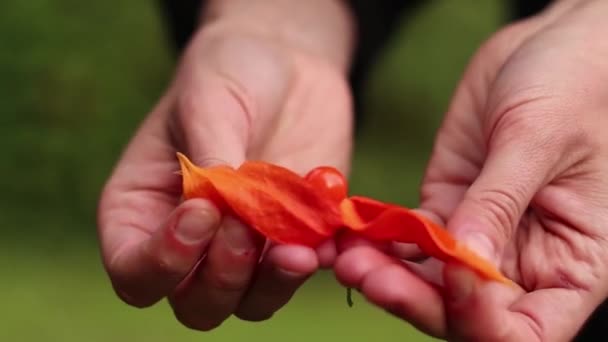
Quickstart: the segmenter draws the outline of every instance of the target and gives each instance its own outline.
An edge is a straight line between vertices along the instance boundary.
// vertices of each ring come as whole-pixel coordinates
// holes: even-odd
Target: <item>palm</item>
[[[254,159],[262,159],[287,166],[299,172],[306,172],[312,168],[321,165],[329,165],[337,167],[346,173],[349,167],[351,144],[351,119],[350,98],[344,80],[335,72],[311,59],[300,58],[297,75],[288,86],[287,94],[274,123],[267,129],[259,133],[253,144],[257,148],[250,151],[250,157]]]
[[[475,68],[466,76],[446,118],[445,128],[440,132],[435,151],[422,188],[423,206],[430,209],[446,222],[466,195],[468,189],[476,180],[486,163],[489,149],[508,144],[517,144],[515,137],[526,132],[534,123],[526,118],[510,120],[507,115],[515,116],[520,112],[542,112],[544,105],[553,99],[538,88],[538,94],[534,93],[539,82],[552,83],[551,78],[564,76],[552,74],[553,64],[557,70],[568,64],[566,60],[556,59],[553,53],[539,53],[544,36],[531,38],[519,45],[511,44],[511,49],[503,49],[502,53],[488,56],[493,50],[482,50],[478,59],[484,61],[485,65]],[[586,169],[570,170],[568,160],[574,157],[564,156],[563,168],[559,164],[546,184],[538,190],[525,211],[517,213],[507,205],[520,199],[506,198],[504,202],[488,203],[497,209],[492,225],[514,227],[510,243],[502,256],[498,256],[501,266],[507,275],[529,290],[551,287],[581,286],[580,282],[585,278],[580,271],[599,266],[590,264],[594,250],[582,250],[598,231],[593,231],[591,222],[580,217],[579,212],[593,200],[589,195],[588,180],[579,180],[577,172],[587,173]],[[516,26],[497,36],[488,46],[505,46],[504,39],[513,42],[521,41],[531,33]],[[523,216],[519,222],[511,222],[509,217]],[[509,108],[504,110],[494,110],[488,116],[488,108]],[[548,132],[551,139],[561,132]],[[546,70],[547,75],[540,75],[537,70]],[[520,96],[522,90],[526,91],[527,99]],[[544,123],[540,121],[536,129],[541,130]],[[598,74],[593,70],[587,70],[585,74]],[[576,263],[577,267],[563,266]],[[501,132],[509,130],[511,135]],[[447,195],[436,196],[437,192]],[[503,196],[512,196],[504,192]],[[516,80],[512,75],[519,75]]]
[[[247,159],[261,159],[290,167],[300,172],[305,172],[316,166],[324,164],[338,167],[345,172],[348,168],[351,146],[351,111],[350,94],[344,76],[335,67],[311,55],[254,38],[235,37],[233,42],[223,41],[221,45],[198,50],[194,47],[186,58],[186,62],[197,64],[204,60],[206,65],[196,65],[190,69],[200,69],[200,76],[184,75],[186,79],[182,86],[196,89],[206,82],[215,82],[222,85],[229,97],[211,99],[212,105],[220,112],[226,107],[239,109],[233,114],[247,124],[246,133],[248,142]],[[217,72],[212,74],[204,73],[209,64],[217,64]],[[184,102],[200,101],[188,99]],[[177,120],[183,120],[179,113]]]

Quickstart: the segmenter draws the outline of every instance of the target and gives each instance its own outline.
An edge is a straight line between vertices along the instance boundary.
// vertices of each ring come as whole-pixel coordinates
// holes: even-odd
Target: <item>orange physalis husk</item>
[[[220,202],[220,208],[224,206],[244,223],[250,226],[266,237],[276,242],[290,244],[299,244],[315,247],[332,236],[341,226],[341,215],[335,202],[323,197],[315,191],[313,187],[297,174],[285,168],[267,163],[250,161],[246,162],[237,169],[226,166],[201,168],[193,164],[183,154],[178,154],[183,177],[184,198],[188,199],[197,197],[208,199],[215,203]]]
[[[425,217],[409,209],[363,197],[355,196],[342,201],[341,208],[345,225],[362,236],[371,240],[382,241],[393,241],[405,243],[416,243],[425,255],[447,262],[456,262],[465,265],[483,277],[505,283],[512,282],[503,275],[491,264],[454,239],[449,232]]]
[[[203,168],[196,166],[182,154],[178,153],[183,179],[184,198],[205,198],[213,202],[222,210],[237,216],[240,220],[271,240],[280,243],[297,244],[315,247],[332,236],[340,229],[351,230],[370,240],[383,241],[393,241],[417,244],[425,254],[445,262],[456,262],[465,265],[484,278],[504,283],[512,283],[491,264],[454,239],[445,229],[413,211],[406,208],[358,196],[337,200],[343,194],[330,183],[325,190],[322,183],[313,173],[304,178],[286,168],[264,162],[248,161],[236,169],[226,166]],[[331,168],[330,182],[335,182],[337,170]]]

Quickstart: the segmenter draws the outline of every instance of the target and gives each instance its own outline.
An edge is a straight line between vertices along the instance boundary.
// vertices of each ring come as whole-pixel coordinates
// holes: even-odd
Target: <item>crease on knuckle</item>
[[[496,91],[495,100],[492,105],[488,110],[492,115],[488,118],[494,121],[493,125],[489,126],[490,129],[488,137],[490,138],[498,132],[511,132],[521,134],[522,131],[528,134],[536,134],[543,131],[538,128],[546,129],[547,121],[552,122],[558,120],[551,120],[556,116],[552,114],[562,113],[564,109],[556,105],[557,103],[558,95],[545,84],[528,84],[514,88],[497,87]]]
[[[548,129],[548,127],[554,126],[555,119],[548,109],[534,108],[529,104],[539,99],[529,99],[517,104],[511,108],[505,109],[505,112],[499,115],[488,137],[489,145],[500,143],[506,144],[512,142],[513,137],[525,137],[527,141],[532,140],[540,144],[544,144],[549,141],[554,144],[562,141],[564,139],[556,139],[554,129]],[[557,122],[558,126],[561,123]]]
[[[534,341],[538,341],[539,342],[543,341],[547,341],[546,337],[546,330],[541,319],[533,311],[520,309],[516,312],[521,315],[520,317],[526,322],[534,337]]]
[[[151,267],[154,271],[154,273],[161,275],[165,278],[173,279],[176,280],[181,278],[187,270],[181,268],[178,261],[168,253],[164,253],[150,249],[145,247],[142,253],[144,253],[144,257],[149,263]]]
[[[476,206],[488,214],[488,218],[489,222],[500,238],[510,239],[513,231],[517,226],[519,219],[522,214],[518,204],[522,199],[522,194],[523,190],[519,189],[516,184],[510,191],[497,188],[484,190],[480,192],[472,199]]]
[[[219,73],[220,76],[224,84],[226,90],[235,100],[238,104],[244,117],[246,125],[246,131],[250,132],[254,121],[260,111],[259,107],[260,105],[254,96],[237,80],[226,73]]]
[[[175,114],[180,129],[185,130],[189,124],[191,122],[196,119],[197,112],[200,105],[200,96],[197,95],[194,90],[188,90],[187,88],[182,90],[176,98],[176,110]]]
[[[224,292],[242,292],[246,290],[248,283],[248,278],[241,273],[229,272],[224,272],[220,271],[213,274],[208,274],[207,278],[211,286]]]
[[[213,155],[199,154],[192,156],[193,160],[196,160],[197,164],[204,166],[225,165],[229,165],[234,166],[229,162],[225,159],[217,157]]]
[[[487,135],[488,142],[497,143],[510,143],[514,136],[526,136],[527,145],[541,149],[550,147],[553,151],[564,153],[573,148],[578,149],[582,146],[592,146],[593,142],[587,132],[586,122],[576,115],[576,100],[571,95],[553,90],[542,84],[529,86],[514,90],[506,91],[491,112],[495,113],[495,121]]]

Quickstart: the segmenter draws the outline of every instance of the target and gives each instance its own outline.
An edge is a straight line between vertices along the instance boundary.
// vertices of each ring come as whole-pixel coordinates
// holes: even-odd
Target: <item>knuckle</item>
[[[568,156],[568,160],[588,155],[593,152],[598,144],[585,126],[586,124],[566,110],[556,109],[552,100],[540,100],[539,103],[534,103],[523,104],[517,108],[513,108],[501,115],[489,136],[491,146],[496,147],[517,143],[521,145],[527,155],[535,160],[551,163],[556,163]]]
[[[167,257],[161,256],[156,256],[156,263],[153,265],[157,268],[157,272],[167,278],[180,278],[183,273],[184,273],[176,262]]]
[[[477,193],[475,197],[471,199],[477,208],[479,208],[491,225],[496,231],[499,237],[509,239],[518,222],[519,218],[522,214],[519,204],[524,196],[522,190],[518,190],[518,186],[514,185],[510,191],[496,188],[483,190]]]
[[[187,125],[191,122],[196,119],[197,112],[200,105],[200,98],[192,90],[188,90],[188,88],[184,88],[177,96],[176,101],[176,114],[178,122],[182,125]]]
[[[602,147],[601,138],[597,135],[591,134],[581,122],[572,119],[571,122],[565,123],[566,127],[562,130],[561,135],[564,140],[564,154],[572,156],[581,156],[595,155]]]
[[[248,285],[248,278],[242,274],[233,272],[220,271],[209,275],[208,277],[210,285],[225,292],[240,292],[245,291]]]
[[[554,151],[556,146],[562,149],[572,145],[579,145],[586,142],[590,136],[587,132],[586,122],[577,115],[572,115],[576,110],[575,105],[577,100],[572,95],[553,89],[548,84],[539,84],[527,83],[527,85],[514,88],[502,86],[496,90],[496,100],[490,112],[493,113],[490,119],[493,124],[489,125],[488,136],[491,142],[493,137],[502,138],[502,142],[507,143],[515,137],[525,137],[528,142],[535,146],[551,146]]]
[[[474,60],[478,61],[489,60],[500,60],[509,55],[511,51],[518,47],[521,42],[527,38],[531,30],[528,28],[535,23],[529,21],[521,21],[508,24],[495,33],[491,37],[481,44],[477,52],[474,57]],[[493,57],[493,59],[487,57]]]
[[[150,248],[145,248],[143,252],[145,254],[144,258],[148,261],[153,273],[166,279],[178,279],[182,277],[187,270],[180,266],[179,260],[169,253],[163,253],[159,251],[154,250]]]
[[[541,95],[537,98],[526,93],[525,97],[520,99],[516,97],[502,110],[498,112],[497,120],[492,133],[497,134],[503,134],[509,140],[514,136],[519,136],[523,135],[529,138],[532,137],[541,140],[546,136],[550,136],[555,140],[554,132],[548,133],[548,128],[555,129],[559,129],[561,120],[557,120],[557,113],[549,108],[544,104],[539,104],[545,100],[540,100]]]

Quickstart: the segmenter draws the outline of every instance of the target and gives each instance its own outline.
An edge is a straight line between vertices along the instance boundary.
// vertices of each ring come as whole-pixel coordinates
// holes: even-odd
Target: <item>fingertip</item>
[[[173,226],[168,230],[172,230],[177,240],[182,244],[187,246],[207,244],[219,227],[220,221],[220,213],[212,204],[205,200],[201,199],[193,199],[180,205],[175,211],[176,220],[175,224],[168,223]]]
[[[277,245],[270,247],[265,258],[269,261],[268,262],[278,269],[280,269],[282,273],[296,275],[299,277],[309,275],[315,272],[319,267],[319,261],[316,253],[314,249],[308,247],[296,245]]]
[[[362,282],[361,286],[361,290],[372,303],[384,307],[393,307],[395,303],[407,303],[412,301],[416,298],[422,298],[431,296],[427,299],[431,299],[438,303],[432,303],[439,305],[440,298],[434,293],[430,285],[426,283],[401,265],[395,264],[387,264],[370,272],[369,272]]]
[[[348,250],[338,257],[334,266],[334,271],[338,281],[345,286],[350,287],[359,288],[363,279],[366,275],[368,273],[377,268],[387,264],[393,263],[394,261],[385,255],[373,248],[368,246],[358,246]]]
[[[118,298],[128,305],[138,309],[142,309],[150,307],[156,304],[161,298],[155,297],[140,297],[132,295],[120,288],[113,285],[114,291]]]
[[[362,246],[366,246],[375,247],[380,249],[381,246],[363,238],[359,235],[355,233],[349,232],[344,232],[337,237],[336,242],[336,246],[338,253],[342,253],[350,249]]]
[[[481,232],[475,231],[466,231],[455,234],[455,237],[470,249],[480,256],[491,262],[496,266],[499,262],[500,258],[497,246],[505,244],[503,241],[498,241]]]
[[[215,320],[209,319],[205,317],[198,317],[195,315],[193,315],[189,312],[183,312],[174,308],[173,309],[174,315],[177,321],[188,329],[205,332],[208,332],[217,328],[225,321],[221,320]]]
[[[319,262],[320,268],[331,268],[335,262],[337,255],[337,248],[335,240],[331,239],[322,244],[316,249],[317,255]]]
[[[421,262],[428,259],[428,256],[424,254],[421,250],[417,245],[412,243],[407,243],[393,242],[389,245],[389,249],[392,255],[400,259],[415,262]]]
[[[238,307],[234,314],[234,315],[241,320],[251,322],[261,322],[266,321],[270,319],[274,316],[274,312],[265,311],[261,312],[256,310],[251,310],[248,308],[244,308]]]
[[[415,208],[417,209],[413,209],[413,211],[425,217],[435,223],[442,226],[445,226],[445,221],[441,218],[442,217],[433,211],[422,208]]]

